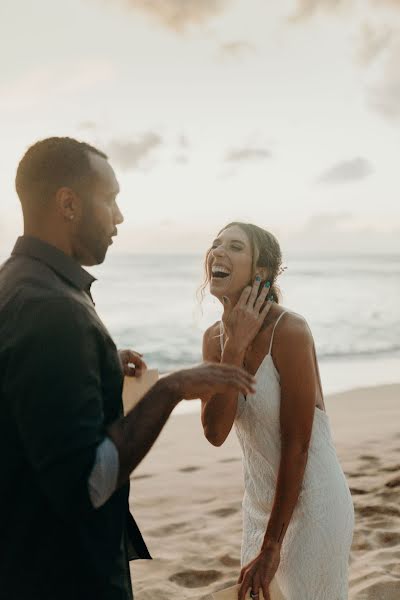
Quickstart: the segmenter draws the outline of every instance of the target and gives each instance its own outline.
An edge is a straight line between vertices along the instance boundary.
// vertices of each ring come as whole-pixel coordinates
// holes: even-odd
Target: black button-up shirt
[[[50,600],[126,599],[114,586],[121,563],[121,540],[127,537],[136,557],[149,558],[148,551],[128,509],[129,484],[117,490],[103,506],[96,510],[92,506],[88,490],[88,479],[94,463],[97,447],[105,437],[107,426],[122,415],[122,391],[123,377],[116,346],[96,313],[90,294],[90,286],[94,279],[75,261],[54,247],[32,237],[20,237],[11,256],[0,271],[0,599],[21,600],[26,598]]]

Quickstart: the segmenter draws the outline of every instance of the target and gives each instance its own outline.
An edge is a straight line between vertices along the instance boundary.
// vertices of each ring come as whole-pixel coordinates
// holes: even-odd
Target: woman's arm
[[[220,348],[220,332],[218,323],[205,332],[203,342],[203,359],[207,361],[218,362],[239,366],[243,365],[246,350],[258,333],[271,307],[271,302],[266,300],[269,289],[265,284],[260,292],[261,278],[256,278],[252,287],[248,286],[244,289],[237,304],[233,306],[228,298],[224,297],[224,311],[222,319],[226,336],[222,354]],[[238,394],[234,392],[222,395],[217,395],[202,401],[202,420],[205,436],[214,446],[220,446],[226,439],[232,427],[236,414]]]
[[[219,446],[225,441],[232,427],[236,413],[238,395],[234,390],[224,394],[218,394],[207,399],[202,399],[202,403],[201,418],[205,436],[212,445]],[[244,358],[244,352],[232,347],[228,339],[221,354],[220,341],[219,322],[206,331],[203,337],[203,360],[209,362],[217,362],[230,364],[242,367]]]
[[[274,347],[274,361],[280,375],[281,395],[280,423],[281,441],[281,457],[273,506],[260,553],[256,559],[242,570],[240,581],[242,584],[240,600],[244,595],[249,586],[256,592],[261,587],[266,597],[268,587],[279,565],[281,545],[298,501],[308,457],[308,451],[312,430],[318,385],[312,335],[305,321],[300,317],[291,315],[284,319],[277,331]]]
[[[318,386],[313,341],[312,336],[307,324],[302,318],[291,315],[287,323],[283,323],[279,332],[275,352],[275,363],[280,375],[281,395],[280,421],[281,439],[281,457],[274,503],[265,537],[265,544],[269,541],[281,544],[285,534],[298,499],[300,492],[308,456],[308,451],[312,430]]]

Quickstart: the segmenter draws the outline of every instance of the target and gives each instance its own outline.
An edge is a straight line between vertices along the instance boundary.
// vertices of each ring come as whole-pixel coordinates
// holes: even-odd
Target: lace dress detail
[[[299,498],[282,544],[281,561],[275,578],[285,600],[348,600],[348,565],[354,525],[354,510],[350,491],[334,447],[328,415],[316,407],[306,469]],[[287,313],[282,313],[275,324],[272,335],[269,350],[257,372],[257,392],[246,397],[239,395],[235,427],[242,450],[245,491],[242,505],[243,513],[242,567],[256,556],[261,548],[273,503],[280,461],[280,380],[271,355],[272,345],[275,329],[282,316]],[[221,327],[221,344],[223,344],[223,332]]]

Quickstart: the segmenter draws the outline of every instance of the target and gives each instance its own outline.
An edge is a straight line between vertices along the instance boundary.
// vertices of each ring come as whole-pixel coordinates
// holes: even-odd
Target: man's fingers
[[[217,372],[228,374],[234,374],[238,373],[250,379],[254,380],[254,377],[247,371],[243,368],[235,365],[220,363],[221,364],[211,363],[209,368],[213,369]]]
[[[215,392],[223,393],[230,389],[234,389],[243,393],[246,394],[255,392],[255,386],[251,384],[244,380],[240,380],[236,378],[226,379],[209,385],[209,389]]]
[[[138,377],[148,368],[140,353],[130,350],[120,350],[119,353],[120,359],[123,367],[124,375],[132,377]]]
[[[204,391],[205,394],[209,394],[214,395],[218,393],[225,393],[230,390],[235,390],[244,394],[244,395],[251,394],[255,393],[255,384],[249,383],[246,379],[242,379],[237,377],[228,378],[224,377],[222,378],[218,377],[211,381],[207,382],[203,381],[201,385],[206,385],[206,389]]]
[[[140,376],[141,373],[134,367],[129,366],[129,364],[124,366],[124,374],[130,377]]]
[[[225,373],[221,372],[221,382],[224,383],[224,382],[233,384],[240,383],[245,385],[248,387],[253,388],[256,382],[254,377],[249,373],[245,370],[236,368],[237,369]]]
[[[194,368],[191,374],[189,385],[185,389],[186,399],[197,398],[210,395],[211,396],[221,393],[225,393],[229,390],[234,390],[242,393],[246,395],[255,392],[255,380],[253,376],[243,369],[232,365],[218,365],[214,363],[212,364],[206,364],[198,368]]]
[[[138,369],[142,371],[146,370],[147,366],[145,362],[142,358],[141,355],[139,355],[135,353],[130,353],[128,357],[128,364],[132,364]]]

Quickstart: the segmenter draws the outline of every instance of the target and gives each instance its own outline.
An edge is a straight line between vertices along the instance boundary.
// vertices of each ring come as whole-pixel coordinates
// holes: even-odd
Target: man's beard
[[[89,224],[83,220],[77,236],[77,245],[80,250],[82,264],[87,264],[87,266],[99,264],[103,263],[105,259],[109,245],[110,237],[108,234],[99,227],[96,227],[92,220]]]

